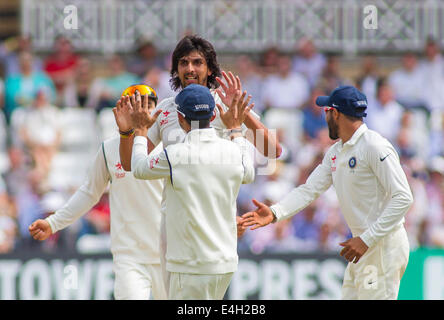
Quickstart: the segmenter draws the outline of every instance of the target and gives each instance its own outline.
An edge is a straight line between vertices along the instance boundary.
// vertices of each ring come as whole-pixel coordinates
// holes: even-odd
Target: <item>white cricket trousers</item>
[[[114,296],[116,300],[148,300],[152,297],[155,300],[167,300],[167,294],[164,284],[162,272],[160,264],[142,264],[129,261],[114,261],[113,266],[113,270],[115,274],[114,291]]]
[[[366,251],[357,264],[349,263],[345,271],[342,292],[342,299],[347,300],[396,300],[398,295],[400,282],[408,263],[409,257],[409,244],[406,231],[403,225],[401,225],[387,235]]]
[[[180,273],[170,272],[170,287],[168,291],[168,300],[222,300],[228,288],[234,273],[218,274],[198,274]]]
[[[163,279],[165,288],[166,288],[166,293],[168,297],[169,284],[170,280],[170,274],[166,269],[166,253],[167,249],[166,228],[166,219],[165,214],[161,213],[160,239],[159,243],[160,261],[162,272]]]

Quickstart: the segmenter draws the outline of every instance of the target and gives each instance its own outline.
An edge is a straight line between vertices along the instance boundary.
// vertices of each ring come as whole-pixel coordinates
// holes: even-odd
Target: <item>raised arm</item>
[[[246,137],[256,148],[259,152],[265,156],[273,159],[275,158],[279,158],[282,152],[282,148],[280,145],[276,135],[274,134],[260,121],[258,116],[254,112],[249,112],[245,117],[243,122],[248,129]],[[216,89],[216,92],[219,96],[224,104],[228,107],[230,106],[234,98],[235,92],[238,90],[242,91],[242,85],[239,77],[233,75],[230,71],[227,75],[226,71],[222,71],[222,75],[226,82],[226,84],[221,78],[217,77],[216,79],[220,85],[220,88]]]
[[[133,110],[132,105],[136,104],[135,97],[124,96],[117,101],[116,106],[113,110],[114,115],[117,125],[119,129],[120,137],[119,153],[122,166],[125,171],[131,171],[131,161],[132,151],[134,140],[134,129],[132,125],[131,114]],[[148,154],[155,148],[155,146],[148,137],[147,141]],[[143,103],[148,102],[148,98],[142,97]]]

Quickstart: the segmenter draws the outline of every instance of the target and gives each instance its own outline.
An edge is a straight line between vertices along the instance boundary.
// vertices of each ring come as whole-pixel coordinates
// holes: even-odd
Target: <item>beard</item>
[[[335,140],[339,138],[338,133],[338,126],[336,122],[334,121],[332,117],[331,116],[327,122],[328,126],[329,134],[330,139]]]

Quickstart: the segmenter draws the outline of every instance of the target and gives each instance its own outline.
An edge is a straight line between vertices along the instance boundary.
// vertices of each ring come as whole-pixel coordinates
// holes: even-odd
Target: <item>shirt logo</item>
[[[380,160],[381,162],[385,160],[390,154],[391,153],[388,154],[384,157],[380,157]]]
[[[161,120],[160,124],[161,126],[167,124],[168,123],[168,119],[164,119],[162,120]]]
[[[158,164],[159,160],[159,157],[155,159],[154,158],[150,160],[150,169],[153,169],[154,167],[154,165]]]
[[[337,158],[335,154],[331,159],[333,163],[331,169],[332,172],[336,171],[336,166],[335,161]]]
[[[119,171],[123,171],[121,172],[115,172],[115,175],[116,179],[124,178],[125,176],[125,171],[124,171],[122,166],[120,162],[118,162],[115,166],[116,170]]]
[[[166,112],[165,110],[162,114],[166,117],[171,113],[167,111]]]
[[[355,157],[351,157],[349,160],[348,165],[349,163],[349,167],[353,169],[356,165],[356,159]]]

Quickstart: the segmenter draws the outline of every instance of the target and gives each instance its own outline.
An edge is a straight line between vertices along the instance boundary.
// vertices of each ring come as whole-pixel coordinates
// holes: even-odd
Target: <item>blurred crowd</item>
[[[56,37],[51,54],[35,54],[31,39],[23,37],[9,39],[0,44],[0,139],[0,253],[36,248],[49,251],[74,249],[83,252],[107,251],[109,244],[110,211],[106,192],[95,207],[77,222],[44,242],[35,241],[29,236],[28,225],[36,219],[44,218],[62,206],[82,183],[94,155],[103,140],[117,134],[111,109],[125,87],[138,83],[145,83],[156,89],[160,100],[175,95],[169,85],[170,54],[160,54],[151,39],[141,38],[131,55],[104,56],[99,59],[77,52],[68,38]],[[324,153],[334,142],[330,140],[323,110],[315,105],[316,96],[330,93],[335,87],[345,84],[355,85],[366,94],[369,104],[365,124],[388,138],[398,151],[416,201],[405,217],[411,249],[423,246],[444,247],[444,61],[438,44],[432,39],[428,39],[422,52],[407,52],[399,56],[396,66],[391,70],[382,65],[377,55],[359,56],[358,70],[344,56],[320,52],[309,38],[299,41],[293,52],[283,52],[272,46],[257,55],[238,55],[229,67],[222,64],[223,69],[239,75],[243,86],[253,97],[256,111],[269,128],[275,129],[283,148],[282,156],[275,162],[257,161],[258,167],[268,165],[270,174],[257,176],[254,184],[242,185],[238,200],[238,214],[254,209],[251,198],[270,204],[279,201],[293,188],[301,184],[321,161]],[[334,252],[339,250],[339,243],[352,236],[342,217],[334,189],[330,189],[293,218],[253,231],[247,230],[239,242],[239,252]]]

